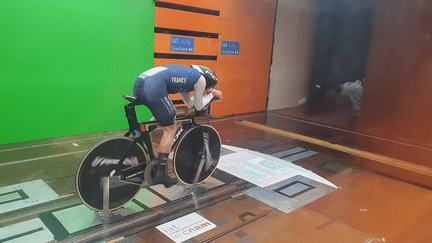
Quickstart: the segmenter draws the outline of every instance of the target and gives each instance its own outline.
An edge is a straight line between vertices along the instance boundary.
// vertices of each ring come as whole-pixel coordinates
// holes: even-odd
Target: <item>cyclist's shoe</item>
[[[178,183],[178,180],[170,177],[167,174],[163,173],[156,173],[156,174],[153,179],[153,185],[162,184],[166,187],[164,188],[169,188],[174,185]]]

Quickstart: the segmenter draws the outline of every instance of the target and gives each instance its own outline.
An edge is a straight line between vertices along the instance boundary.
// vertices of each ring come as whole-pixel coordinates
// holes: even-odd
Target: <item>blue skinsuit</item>
[[[135,82],[133,91],[133,95],[141,100],[150,110],[155,118],[161,126],[168,126],[175,123],[175,108],[168,94],[185,93],[194,91],[194,86],[202,75],[197,70],[193,68],[175,64],[171,64],[150,69],[139,76]]]

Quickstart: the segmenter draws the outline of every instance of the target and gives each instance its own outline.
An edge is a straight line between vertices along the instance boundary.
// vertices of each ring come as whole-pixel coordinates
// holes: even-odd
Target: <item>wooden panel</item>
[[[205,9],[214,10],[219,10],[220,8],[220,0],[204,0],[206,1],[200,0],[157,0],[157,2],[160,2],[171,3],[186,6],[188,6]]]
[[[225,83],[221,82],[223,83],[218,84],[218,88],[223,92],[223,100],[214,104],[212,107],[211,114],[218,116],[223,116],[235,114],[241,114],[253,112],[264,111],[266,108],[267,94],[268,86],[268,82],[237,82]]]
[[[244,101],[248,100],[248,101],[256,99],[266,99],[267,95],[268,86],[268,82],[237,82],[225,83],[221,82],[221,83],[217,85],[217,89],[221,90],[223,93],[223,101],[231,102],[234,101]]]
[[[222,83],[218,84],[217,89],[220,89],[223,93],[223,100],[215,103],[212,107],[217,105],[219,108],[212,109],[210,114],[222,116],[220,115],[240,114],[260,111],[264,111],[266,107],[267,89],[268,83],[264,82],[256,82],[252,83],[248,82],[249,83],[232,83],[226,84]],[[181,98],[178,94],[170,95],[172,100],[181,100]]]
[[[218,52],[219,71],[218,76],[221,83],[218,88],[224,93],[224,100],[214,106],[213,114],[218,115],[241,114],[250,112],[263,111],[266,109],[270,65],[273,39],[274,20],[276,0],[261,0],[257,1],[239,0],[221,0],[221,5],[219,25],[219,41],[235,41],[240,43],[239,55],[222,55]],[[222,42],[218,42],[218,49],[220,50]]]
[[[216,102],[213,104],[212,105],[211,110],[211,114],[215,116],[224,116],[236,114],[240,114],[238,113],[241,109],[241,104],[236,102],[229,102],[219,101],[221,102]]]
[[[269,78],[270,66],[270,60],[267,62],[261,62],[253,63],[239,62],[235,63],[229,62],[219,62],[218,67],[218,72],[216,73],[219,80],[224,83],[235,82],[264,82],[268,83]]]
[[[237,114],[259,111],[264,111],[266,107],[268,84],[271,56],[276,0],[268,0],[251,1],[245,0],[231,0],[209,1],[188,0],[184,1],[176,0],[163,0],[163,2],[214,10],[220,10],[220,17],[170,9],[156,7],[155,20],[155,27],[212,33],[219,33],[219,39],[216,44],[214,39],[195,38],[195,55],[217,55],[218,61],[204,61],[165,59],[156,58],[153,65],[158,66],[173,63],[184,65],[199,64],[209,67],[215,71],[219,80],[217,88],[223,92],[224,100],[215,104],[212,113],[220,115]],[[169,50],[170,42],[170,35],[164,34],[155,34],[155,53],[174,53]],[[240,55],[220,55],[221,40],[240,42]],[[176,100],[180,99],[179,95],[173,95],[171,99]]]
[[[171,36],[173,35],[165,34],[155,33],[155,38],[154,53],[173,53],[178,54],[207,55],[216,56],[218,51],[218,43],[217,39],[197,37],[191,37],[194,38],[194,53],[174,52],[170,52]]]
[[[233,40],[241,42],[259,42],[263,46],[271,46],[273,41],[273,27],[274,25],[272,19],[260,21],[242,20],[222,19],[222,17],[219,21],[219,40],[224,40],[229,41]]]
[[[179,94],[171,94],[169,95],[171,99],[172,100],[174,101],[175,100],[182,100]]]
[[[244,19],[254,19],[258,21],[263,21],[274,18],[276,4],[276,0],[261,0],[257,1],[245,0],[221,0],[220,7],[220,18],[237,19],[237,20]]]
[[[177,64],[186,66],[195,65],[202,65],[207,67],[211,69],[218,75],[218,65],[217,61],[198,60],[194,60],[174,59],[169,59],[155,58],[154,61],[154,67],[170,64]]]
[[[219,23],[219,17],[211,15],[190,12],[171,9],[156,7],[155,10],[155,27],[176,29],[183,30],[203,32],[210,33],[218,33]]]
[[[266,107],[267,99],[262,99],[258,100],[254,100],[249,102],[247,107],[248,111],[248,113],[255,112],[265,111]]]
[[[223,101],[219,102],[215,102],[212,106],[211,110],[211,114],[215,116],[224,116],[236,114],[242,114],[254,112],[265,111],[266,105],[266,99],[262,99],[264,100],[254,100],[241,102],[237,101],[233,102],[225,102]]]
[[[239,55],[221,55],[219,51],[217,58],[219,62],[225,62],[269,62],[271,59],[271,55],[272,45],[261,45],[261,43],[245,42],[240,42]],[[221,45],[221,41],[217,44],[220,51]],[[235,41],[234,39],[230,41]]]

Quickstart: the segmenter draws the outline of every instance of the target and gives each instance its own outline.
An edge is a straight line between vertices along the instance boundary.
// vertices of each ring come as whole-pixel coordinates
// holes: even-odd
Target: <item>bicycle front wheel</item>
[[[215,129],[208,125],[201,125],[201,128],[197,126],[193,127],[185,132],[185,133],[179,140],[179,142],[174,151],[173,162],[174,171],[178,179],[183,183],[187,185],[192,185],[193,183],[201,162],[203,161],[204,164],[201,171],[197,184],[202,182],[213,174],[219,161],[221,150],[221,140],[219,135]],[[202,134],[200,130],[202,128]]]
[[[83,203],[91,209],[98,211],[103,211],[103,178],[108,176],[112,178],[119,161],[133,140],[127,137],[116,137],[114,138],[109,138],[100,142],[91,148],[83,158],[78,168],[76,176],[76,187],[77,193]],[[109,210],[112,211],[126,204],[139,192],[141,185],[130,183],[120,180],[110,180],[109,191]],[[135,144],[126,155],[126,159],[120,169],[122,172],[131,168],[137,168],[141,166],[145,169],[147,158],[145,151],[139,144]]]

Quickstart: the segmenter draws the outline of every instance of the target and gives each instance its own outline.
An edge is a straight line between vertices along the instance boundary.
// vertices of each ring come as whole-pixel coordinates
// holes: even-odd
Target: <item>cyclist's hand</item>
[[[222,92],[218,90],[214,90],[214,92],[213,96],[218,98],[218,99],[222,100]]]

